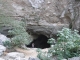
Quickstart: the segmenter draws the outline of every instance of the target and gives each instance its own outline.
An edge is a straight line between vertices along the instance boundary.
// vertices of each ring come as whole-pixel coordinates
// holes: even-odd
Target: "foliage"
[[[39,50],[38,51],[39,53],[38,56],[41,60],[50,60],[50,59],[52,56],[57,56],[58,60],[62,60],[62,59],[64,60],[64,59],[67,59],[72,57],[79,56],[80,53],[80,35],[79,35],[77,30],[72,31],[71,29],[65,28],[62,29],[62,31],[59,31],[58,35],[57,36],[59,37],[57,38],[57,42],[55,42],[55,39],[54,38],[52,38],[48,40],[48,43],[50,43],[51,45],[50,49],[48,50],[48,52],[43,52]],[[53,43],[57,43],[54,46]],[[40,51],[40,52],[39,52]]]
[[[38,54],[37,57],[41,59],[39,60],[51,60],[51,53],[46,52],[42,52],[41,49],[39,49],[37,50]]]
[[[71,29],[65,28],[63,28],[62,31],[59,31],[58,36],[58,37],[57,41],[55,45],[49,49],[49,54],[50,52],[53,56],[56,55],[58,56],[58,60],[60,60],[66,58],[67,59],[75,56],[79,56],[80,52],[80,35],[79,35],[77,30],[71,31]],[[53,42],[53,39],[52,40]]]
[[[21,47],[22,44],[28,44],[32,41],[31,37],[26,31],[25,22],[21,21],[15,20],[11,17],[2,16],[1,14],[0,19],[0,27],[4,27],[2,26],[7,27],[7,26],[12,28],[11,29],[11,30],[8,31],[10,35],[14,36],[11,38],[11,42],[10,43],[12,46],[16,46]],[[8,44],[9,42],[5,42],[4,44]]]
[[[4,44],[3,45],[8,48],[12,48],[12,45],[10,41],[6,41],[2,43]]]
[[[55,40],[56,39],[51,38],[46,42],[50,44],[51,44],[51,45],[56,43]]]

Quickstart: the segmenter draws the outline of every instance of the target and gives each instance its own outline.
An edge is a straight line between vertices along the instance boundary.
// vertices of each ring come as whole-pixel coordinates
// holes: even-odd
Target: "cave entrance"
[[[48,39],[45,35],[39,35],[38,38],[34,39],[28,46],[27,44],[27,47],[32,48],[41,48],[42,49],[51,47],[49,46],[51,45],[47,43]]]

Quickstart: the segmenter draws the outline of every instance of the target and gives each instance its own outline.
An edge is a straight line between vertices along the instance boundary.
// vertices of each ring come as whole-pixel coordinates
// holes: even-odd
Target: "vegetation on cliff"
[[[31,36],[26,32],[26,27],[24,22],[22,21],[15,20],[11,17],[6,17],[8,16],[1,15],[0,18],[0,29],[3,27],[8,27],[12,28],[8,31],[9,35],[10,35],[14,36],[11,38],[11,42],[6,42],[3,44],[7,46],[8,44],[10,48],[11,45],[12,46],[16,46],[21,47],[21,45],[28,44],[30,43],[32,39],[31,40]],[[10,44],[9,45],[9,43],[10,43]]]

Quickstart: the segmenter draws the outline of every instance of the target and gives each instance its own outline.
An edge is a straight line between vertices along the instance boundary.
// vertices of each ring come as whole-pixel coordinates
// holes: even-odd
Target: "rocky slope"
[[[60,30],[64,27],[69,27],[67,28],[71,27],[76,29],[80,31],[80,4],[79,6],[80,2],[79,0],[0,0],[0,16],[4,15],[5,16],[15,18],[15,20],[23,20],[25,19],[27,29],[26,27],[26,30],[31,34],[35,34],[33,35],[37,34],[40,35],[44,35],[50,38],[51,37],[52,37],[58,33],[56,32]],[[36,58],[37,54],[37,53],[34,49],[33,52],[31,48],[31,50],[17,49],[16,48],[16,52],[4,52],[4,48],[2,52],[2,49],[0,49],[0,50],[0,54],[2,54],[2,56],[0,56],[0,60],[12,60],[10,59],[15,60],[13,59],[20,60],[34,60]],[[79,57],[75,57],[70,59],[68,60],[78,60],[80,59]],[[7,29],[3,29],[3,31],[0,31],[0,33],[7,30],[8,28]],[[29,59],[27,59],[31,56],[34,56],[32,57]],[[18,55],[17,58],[14,56]]]

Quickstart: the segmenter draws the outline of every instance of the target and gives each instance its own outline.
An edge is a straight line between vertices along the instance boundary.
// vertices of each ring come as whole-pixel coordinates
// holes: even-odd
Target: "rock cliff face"
[[[48,37],[52,37],[54,35],[58,33],[56,32],[60,30],[64,27],[66,27],[70,28],[68,27],[74,28],[80,30],[80,18],[79,14],[80,16],[80,10],[79,12],[80,8],[80,5],[78,5],[80,2],[80,1],[74,0],[7,0],[9,1],[3,0],[5,1],[1,0],[0,2],[1,4],[0,5],[1,9],[4,13],[4,14],[9,16],[12,17],[13,17],[18,20],[25,19],[27,26],[26,24],[27,30],[27,31],[31,33],[42,34]],[[4,3],[1,3],[2,1]]]

